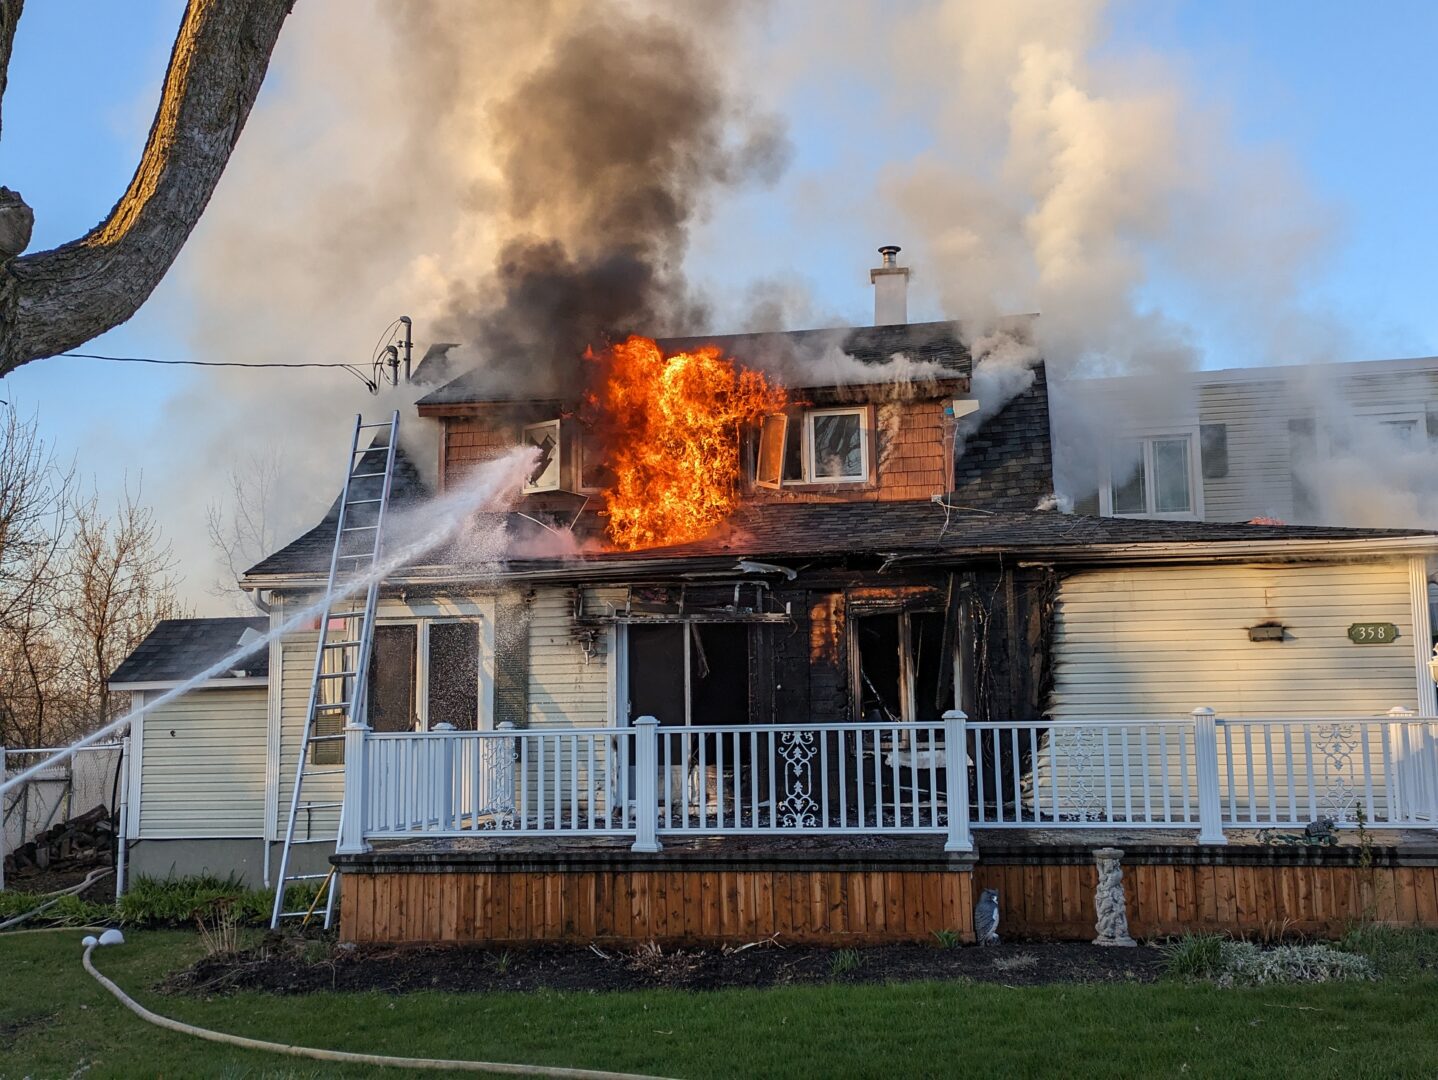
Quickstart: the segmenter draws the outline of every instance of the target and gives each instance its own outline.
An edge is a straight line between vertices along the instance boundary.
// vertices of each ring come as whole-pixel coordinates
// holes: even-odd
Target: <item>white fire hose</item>
[[[512,1075],[555,1077],[570,1080],[665,1080],[657,1077],[608,1071],[481,1061],[418,1058],[360,1053],[269,1042],[212,1030],[185,1023],[154,1013],[128,996],[121,988],[94,967],[90,956],[98,945],[121,944],[123,939],[118,931],[110,930],[99,939],[87,936],[82,961],[85,970],[129,1010],[147,1022],[159,1027],[211,1041],[249,1049],[333,1062],[417,1070],[460,1071]]]

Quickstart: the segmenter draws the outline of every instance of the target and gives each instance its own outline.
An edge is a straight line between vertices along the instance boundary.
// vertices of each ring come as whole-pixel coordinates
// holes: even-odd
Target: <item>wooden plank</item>
[[[754,892],[755,926],[756,940],[771,937],[775,932],[775,873],[768,871],[756,871],[753,875],[752,887]]]
[[[1303,866],[1295,868],[1296,898],[1301,921],[1311,931],[1321,930],[1315,913],[1313,890],[1313,867]]]
[[[1027,927],[1034,932],[1048,934],[1046,928],[1062,926],[1064,919],[1064,899],[1063,878],[1060,867],[1056,865],[1043,865],[1032,868],[1032,873],[1039,882],[1038,887],[1042,895],[1041,906],[1036,915],[1041,913],[1042,921],[1036,921]]]
[[[1216,882],[1210,866],[1196,867],[1196,925],[1208,930],[1216,929],[1218,925]]]
[[[904,879],[906,930],[906,937],[911,940],[920,939],[925,934],[924,915],[924,874],[916,871],[905,872]]]
[[[811,871],[809,876],[810,882],[810,928],[812,932],[827,936],[833,932],[830,921],[831,907],[829,896],[832,883],[830,874],[822,871]]]
[[[1430,928],[1438,928],[1438,867],[1415,867],[1415,896],[1416,920],[1419,925]]]
[[[811,880],[808,871],[793,871],[791,877],[792,912],[791,932],[796,940],[807,941],[812,939]]]
[[[1231,928],[1235,925],[1237,912],[1236,903],[1236,889],[1234,868],[1230,866],[1215,866],[1214,872],[1216,895],[1218,910],[1218,922],[1221,928]]]
[[[719,911],[721,900],[719,874],[713,871],[704,871],[701,876],[701,902],[700,907],[702,924],[701,933],[706,940],[714,940],[720,936],[721,925]]]
[[[791,871],[779,871],[775,873],[774,898],[775,932],[783,940],[794,940],[793,904],[794,882],[795,874]]]
[[[1079,867],[1073,864],[1066,864],[1060,867],[1062,885],[1064,932],[1067,935],[1079,934],[1084,924]]]
[[[904,911],[903,884],[900,872],[894,871],[883,871],[882,876],[886,933],[895,941],[904,930]]]
[[[874,932],[869,920],[871,912],[868,894],[868,875],[862,872],[851,872],[846,875],[845,894],[845,922],[848,933],[866,936],[873,936]]]
[[[925,938],[931,938],[934,931],[946,928],[946,921],[944,917],[944,873],[936,871],[928,871],[921,874],[922,881],[923,933]]]
[[[686,875],[678,871],[672,871],[665,874],[665,896],[667,933],[671,940],[683,940],[686,936],[685,910]]]
[[[865,874],[865,890],[867,907],[866,924],[873,933],[881,933],[885,930],[887,913],[886,876],[880,872],[872,871]]]
[[[1251,866],[1234,867],[1235,875],[1235,921],[1240,930],[1246,932],[1261,929],[1264,914],[1259,910],[1257,902],[1256,879]]]
[[[701,874],[691,872],[684,875],[684,916],[685,938],[692,941],[697,940],[702,936],[703,928],[702,910],[703,906]]]

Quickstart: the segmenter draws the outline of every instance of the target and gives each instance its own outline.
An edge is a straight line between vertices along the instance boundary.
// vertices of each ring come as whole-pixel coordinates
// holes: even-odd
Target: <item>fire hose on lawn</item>
[[[511,1075],[557,1077],[572,1080],[664,1080],[657,1077],[608,1071],[508,1063],[392,1056],[333,1050],[272,1042],[211,1030],[172,1019],[153,1012],[131,998],[118,985],[94,968],[91,956],[97,945],[123,944],[123,937],[118,930],[107,930],[100,938],[86,937],[82,962],[85,970],[129,1010],[148,1023],[176,1032],[227,1045],[330,1062],[421,1070],[478,1072]]]

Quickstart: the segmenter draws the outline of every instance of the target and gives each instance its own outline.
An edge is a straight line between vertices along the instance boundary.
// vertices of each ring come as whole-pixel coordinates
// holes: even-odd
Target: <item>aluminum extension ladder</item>
[[[270,926],[274,930],[287,918],[310,918],[320,897],[306,910],[284,910],[287,887],[296,883],[319,880],[324,898],[324,927],[332,925],[335,895],[332,873],[290,873],[290,862],[296,846],[322,844],[334,851],[342,829],[343,782],[323,782],[315,798],[306,797],[306,782],[323,777],[343,777],[344,728],[350,721],[367,717],[367,678],[380,582],[377,576],[367,581],[361,606],[344,586],[364,577],[378,564],[384,522],[390,501],[400,414],[396,411],[388,422],[367,424],[357,415],[337,516],[335,538],[319,629],[313,677],[290,802]],[[365,431],[377,431],[369,446],[360,447]],[[340,823],[326,829],[324,822],[337,819]],[[345,594],[336,600],[337,589]]]

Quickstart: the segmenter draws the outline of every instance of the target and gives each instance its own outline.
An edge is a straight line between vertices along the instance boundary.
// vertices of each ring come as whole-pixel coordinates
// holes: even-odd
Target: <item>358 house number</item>
[[[1379,622],[1372,623],[1354,623],[1348,629],[1348,639],[1357,644],[1378,644],[1389,643],[1395,640],[1399,634],[1397,628],[1393,623]]]

